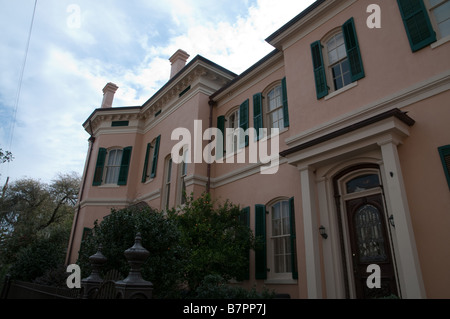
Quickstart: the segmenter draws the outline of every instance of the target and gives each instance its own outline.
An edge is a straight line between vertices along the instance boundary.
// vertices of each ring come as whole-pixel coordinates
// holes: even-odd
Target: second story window
[[[144,167],[142,177],[142,183],[144,183],[149,180],[153,179],[156,176],[158,160],[159,151],[161,136],[160,134],[157,138],[155,138],[152,142],[147,144],[146,153],[144,163]]]
[[[333,82],[334,90],[338,90],[351,83],[351,77],[344,39],[343,33],[339,32],[331,37],[331,39],[326,43],[328,61],[329,65],[330,75]]]
[[[105,184],[117,184],[119,177],[119,175],[121,164],[123,152],[121,149],[117,149],[109,151],[108,158],[105,168],[106,170]]]
[[[236,153],[238,149],[239,141],[238,136],[234,132],[240,127],[239,120],[240,117],[239,108],[237,108],[230,113],[226,119],[226,128],[229,130],[226,130],[225,144],[224,146],[226,150],[232,150],[232,153]]]
[[[432,20],[435,24],[440,37],[441,38],[445,37],[450,36],[450,0],[428,0],[431,14]]]
[[[282,97],[282,90],[281,85],[278,85],[268,93],[267,97],[268,99],[267,105],[268,109],[267,111],[269,122],[269,128],[284,128],[283,104]]]
[[[130,147],[106,149],[107,148],[99,148],[97,158],[94,174],[93,186],[108,185],[112,185],[116,184],[120,186],[126,185],[127,181],[131,158],[132,148],[130,145]]]
[[[316,89],[317,99],[320,99],[328,95],[330,90],[336,91],[352,83],[365,77],[365,75],[359,43],[356,31],[355,22],[352,17],[342,25],[339,32],[334,34],[329,38],[324,41],[324,45],[320,40],[312,43],[311,48],[314,76]]]
[[[172,166],[172,159],[170,156],[166,158],[165,163],[165,173],[164,177],[163,194],[163,209],[169,209],[170,197],[171,186]]]

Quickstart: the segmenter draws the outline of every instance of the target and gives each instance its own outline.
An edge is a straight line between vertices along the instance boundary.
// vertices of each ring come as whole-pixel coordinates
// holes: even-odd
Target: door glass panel
[[[380,212],[374,205],[367,204],[360,207],[355,214],[354,217],[358,253],[360,262],[366,262],[385,261],[387,257],[385,249],[381,220]]]
[[[359,176],[358,177],[346,183],[346,189],[348,194],[352,193],[359,192],[374,188],[380,186],[379,176],[376,174],[371,174],[367,175]]]

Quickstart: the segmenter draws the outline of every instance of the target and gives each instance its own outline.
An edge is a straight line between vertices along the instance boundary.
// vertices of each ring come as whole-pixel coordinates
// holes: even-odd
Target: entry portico
[[[335,179],[338,174],[349,167],[361,167],[361,174],[366,174],[361,165],[370,164],[379,168],[380,181],[379,190],[385,197],[386,213],[382,216],[388,226],[388,238],[391,242],[392,259],[398,280],[395,284],[400,295],[406,298],[424,298],[425,296],[415,242],[397,149],[404,139],[408,137],[410,128],[414,125],[415,121],[397,108],[363,119],[356,117],[342,128],[337,125],[326,126],[308,134],[291,138],[291,148],[281,153],[291,165],[295,165],[300,172],[303,216],[307,287],[309,298],[331,298],[356,297],[353,257],[357,254],[350,248],[350,235],[351,231],[346,223],[348,213],[342,198],[341,186],[336,187],[340,181]],[[328,239],[320,239],[319,226],[324,226],[328,235]]]

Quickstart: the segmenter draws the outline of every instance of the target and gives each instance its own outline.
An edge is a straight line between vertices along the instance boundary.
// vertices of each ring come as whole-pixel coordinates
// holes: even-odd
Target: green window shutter
[[[94,175],[93,186],[100,186],[102,182],[103,174],[103,168],[104,168],[107,151],[105,148],[99,148],[99,149],[95,170]]]
[[[286,78],[285,76],[282,80],[281,84],[282,86],[282,95],[283,111],[284,123],[284,127],[289,127],[290,123],[289,122],[288,101],[287,88]]]
[[[295,213],[294,202],[294,198],[290,198],[289,201],[289,205],[290,225],[291,249],[292,253],[291,260],[292,274],[292,278],[294,279],[298,279],[297,255],[296,252],[296,241],[295,220]]]
[[[156,176],[157,169],[157,165],[159,152],[160,143],[161,135],[159,135],[156,140],[155,145],[154,154],[153,152],[152,166],[151,173],[150,177],[153,178]]]
[[[250,207],[246,207],[241,210],[241,213],[239,219],[244,226],[249,227],[250,227]],[[247,261],[247,266],[243,271],[243,272],[242,276],[243,280],[249,280],[250,278],[250,252],[249,250],[245,253],[245,257]]]
[[[127,179],[129,170],[130,162],[131,157],[132,147],[127,147],[123,149],[123,151],[121,163],[118,180],[118,185],[122,185],[122,186],[127,184]]]
[[[249,126],[249,101],[248,99],[240,105],[240,119],[239,123],[241,129],[242,128],[244,132],[248,130]],[[245,146],[248,146],[249,141],[248,139],[248,135],[246,135],[245,138]]]
[[[145,158],[143,171],[142,178],[142,183],[145,183],[147,179],[149,157],[150,152],[152,145],[151,147],[151,143],[148,143],[147,146]]]
[[[219,116],[217,119],[217,128],[222,134],[222,140],[217,142],[216,145],[216,151],[215,149],[216,155],[216,159],[222,158],[224,153],[224,149],[225,145],[224,144],[226,131],[225,133],[225,116]],[[221,141],[221,146],[220,144]]]
[[[322,46],[320,41],[317,41],[311,44],[311,48],[313,64],[314,73],[316,89],[317,99],[320,99],[327,95],[329,89],[327,85],[325,70],[323,58],[322,53]]]
[[[255,251],[255,279],[267,279],[267,263],[266,240],[266,209],[264,205],[255,205],[255,237],[257,241]]]
[[[397,0],[408,38],[413,53],[423,48],[436,41],[436,34],[432,27],[427,8],[425,6],[423,0]]]
[[[261,128],[262,130],[263,126],[263,120],[262,99],[262,93],[258,93],[253,96],[253,115],[254,127],[256,131],[256,139],[258,140],[262,138],[263,137],[259,130]]]
[[[439,147],[439,152],[443,166],[445,175],[448,183],[449,188],[450,190],[450,145],[446,145],[448,146]]]
[[[353,18],[346,21],[342,27],[343,32],[346,46],[347,55],[349,62],[352,81],[353,82],[365,77],[365,75],[359,45],[355,25]]]

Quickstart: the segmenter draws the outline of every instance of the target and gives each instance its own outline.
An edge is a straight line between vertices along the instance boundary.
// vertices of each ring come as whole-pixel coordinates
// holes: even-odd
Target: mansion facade
[[[186,192],[197,197],[206,191],[219,201],[229,200],[242,208],[255,235],[265,240],[264,247],[250,253],[250,273],[243,286],[266,287],[295,298],[366,298],[391,294],[404,298],[450,298],[450,249],[450,71],[450,0],[379,1],[381,26],[371,25],[368,7],[377,1],[355,0],[318,0],[266,39],[275,49],[240,75],[234,73],[199,55],[190,60],[186,52],[179,50],[170,58],[172,65],[170,80],[143,105],[132,107],[112,107],[116,85],[110,82],[105,86],[101,108],[95,109],[83,125],[91,137],[66,262],[75,263],[84,231],[110,213],[111,208],[123,208],[143,202],[159,211],[184,204]],[[218,128],[225,150],[215,152],[215,161],[194,160],[195,152],[185,148],[184,159],[181,163],[172,158],[172,149],[180,141],[171,139],[176,128],[186,128],[194,137],[200,120],[203,125],[200,135],[208,128]],[[262,169],[267,163],[250,160],[254,141],[271,143],[274,138],[278,139],[276,159],[277,171],[271,174],[263,174]],[[378,265],[380,272],[381,288],[370,289],[367,284],[369,265]],[[248,132],[251,127],[256,129],[254,136],[237,136],[232,133],[238,128]],[[210,143],[207,139],[200,141],[202,151]]]

